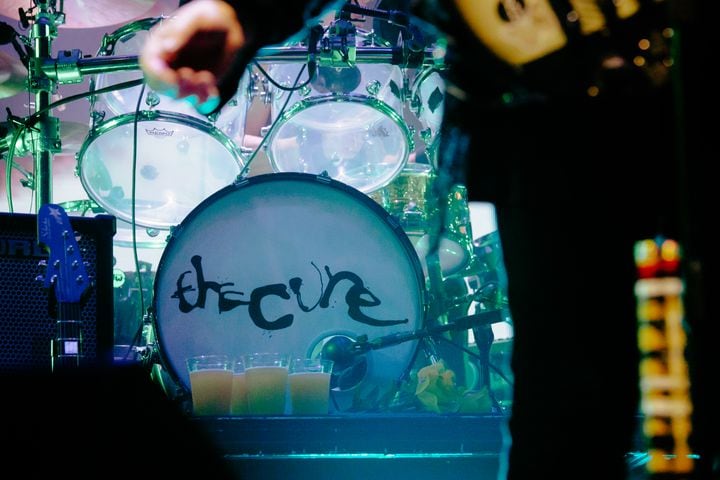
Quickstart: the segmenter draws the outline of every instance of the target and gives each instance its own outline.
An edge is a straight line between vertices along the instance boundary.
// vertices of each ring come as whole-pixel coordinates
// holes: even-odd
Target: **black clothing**
[[[699,22],[702,16],[678,17],[678,9],[661,2],[639,1],[640,10],[629,18],[621,19],[610,2],[597,2],[606,18],[607,27],[593,34],[583,33],[569,1],[550,1],[568,41],[566,45],[523,65],[510,66],[477,39],[452,0],[411,2],[414,13],[448,37],[448,90],[439,154],[439,179],[466,184],[470,199],[495,203],[509,283],[509,297],[515,331],[512,363],[515,379],[508,478],[584,478],[621,479],[627,477],[625,455],[638,446],[634,439],[639,396],[634,283],[633,245],[636,241],[661,234],[682,240],[693,260],[706,261],[705,268],[714,271],[703,225],[688,228],[688,206],[703,206],[707,193],[688,196],[687,175],[706,181],[696,159],[700,146],[686,151],[684,113],[694,114],[701,102],[689,95],[690,113],[680,109],[686,97],[678,85],[680,64],[669,70],[667,61],[683,59],[684,50],[670,51],[674,38],[664,29],[675,26],[676,33]],[[244,2],[232,1],[245,25],[250,25],[254,46],[276,42],[299,29],[303,2],[284,3],[280,25],[268,1]],[[697,389],[699,413],[697,449],[705,454],[699,468],[707,472],[718,447],[710,445],[712,428],[717,425],[717,414],[710,415],[708,378],[703,378]],[[689,304],[690,326],[705,334],[713,332],[696,313],[705,305]],[[698,350],[702,362],[711,362],[710,348],[699,341]],[[697,73],[698,61],[690,50],[691,65],[680,74]],[[637,49],[641,38],[656,41],[649,50]],[[235,66],[244,67],[256,50],[250,49]],[[694,298],[700,298],[706,285],[697,280]],[[688,125],[701,126],[690,116]]]

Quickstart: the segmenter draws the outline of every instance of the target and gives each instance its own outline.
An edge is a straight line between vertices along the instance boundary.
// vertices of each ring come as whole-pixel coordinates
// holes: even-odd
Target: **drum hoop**
[[[245,158],[235,143],[219,129],[210,123],[187,115],[166,111],[153,110],[151,111],[139,111],[138,123],[146,121],[168,120],[169,122],[192,127],[197,130],[200,130],[218,140],[233,157],[237,164],[239,173],[245,165]],[[126,113],[102,122],[89,131],[77,155],[78,164],[82,180],[81,167],[82,161],[89,146],[98,138],[114,128],[134,122],[135,113]]]
[[[383,224],[390,228],[396,235],[414,273],[417,289],[420,311],[422,318],[419,319],[420,325],[426,325],[429,306],[425,285],[425,277],[420,260],[414,247],[402,228],[387,211],[370,198],[352,187],[323,175],[316,175],[299,172],[280,172],[282,173],[263,174],[246,178],[225,187],[211,195],[194,208],[177,227],[173,228],[167,238],[167,243],[158,263],[156,271],[156,279],[153,283],[153,293],[151,318],[157,353],[161,364],[165,367],[172,364],[158,335],[159,331],[158,302],[160,281],[172,254],[175,244],[183,238],[183,230],[186,225],[192,222],[205,211],[208,206],[214,204],[218,200],[238,190],[262,183],[280,181],[316,182],[322,185],[327,185],[340,191],[364,205]],[[175,370],[166,368],[168,375],[177,386],[189,393]],[[411,368],[413,359],[409,359],[407,369]]]
[[[80,212],[82,217],[100,215],[109,215],[106,211],[92,199],[76,199],[57,203],[69,213]],[[164,248],[166,242],[163,240],[152,242],[142,240],[138,240],[135,244],[138,248]],[[133,247],[133,240],[119,240],[114,237],[112,242],[115,247]],[[149,228],[138,225],[135,228]]]
[[[330,102],[341,103],[356,103],[366,105],[389,117],[400,129],[406,140],[406,147],[403,157],[395,170],[388,180],[375,188],[363,193],[371,193],[387,186],[407,164],[410,153],[415,149],[413,137],[409,128],[402,117],[391,107],[385,102],[376,98],[352,94],[345,95],[331,94],[304,99],[298,102],[280,116],[268,136],[267,144],[271,145],[280,129],[284,125],[301,112],[320,104],[326,104]],[[268,147],[267,154],[273,169],[279,173],[289,173],[280,170],[270,147]]]
[[[62,207],[68,212],[82,212],[81,216],[85,216],[87,213],[94,214],[106,214],[105,210],[101,207],[94,201],[90,199],[79,199],[77,200],[71,200],[57,203]]]
[[[423,71],[417,75],[413,81],[411,88],[411,92],[410,97],[412,103],[416,98],[421,104],[426,100],[421,97],[420,89],[425,81],[434,73],[437,73],[444,80],[442,76],[441,70],[435,67],[430,67],[423,69]],[[423,104],[420,108],[424,108]],[[440,134],[436,133],[436,137]],[[433,139],[433,143],[434,141],[437,139]]]
[[[232,157],[237,167],[237,174],[241,172],[245,165],[245,159],[236,144],[218,128],[208,122],[182,114],[172,112],[156,110],[138,111],[138,123],[146,121],[166,120],[170,122],[190,127],[208,134],[222,145]],[[83,174],[83,160],[90,145],[104,134],[118,127],[134,122],[136,113],[126,113],[102,122],[88,132],[79,151],[76,155],[77,171],[83,188],[89,193],[93,190]],[[119,218],[132,224],[131,216],[119,212],[114,214]],[[163,227],[141,223],[136,220],[135,225],[150,228],[163,229]],[[111,211],[107,206],[96,200],[99,205],[107,211]]]
[[[408,163],[403,169],[400,174],[407,172],[423,174],[427,174],[428,177],[432,179],[436,177],[437,173],[435,169],[432,165],[424,163]]]
[[[117,41],[129,34],[144,31],[149,31],[154,26],[166,17],[159,16],[157,17],[150,17],[137,20],[124,25],[118,28],[112,32],[104,35],[103,40],[104,50],[102,47],[97,54],[99,56],[107,56],[114,52]]]
[[[301,100],[297,102],[280,116],[275,131],[282,125],[301,112],[308,109],[321,104],[334,103],[345,103],[343,102],[364,104],[390,117],[400,128],[410,143],[412,142],[412,136],[401,115],[396,112],[387,102],[373,97],[355,94],[326,94]]]
[[[420,72],[413,80],[411,88],[411,91],[414,92],[422,85],[422,83],[434,73],[437,73],[442,79],[442,70],[434,66],[429,66],[431,67],[422,68]]]

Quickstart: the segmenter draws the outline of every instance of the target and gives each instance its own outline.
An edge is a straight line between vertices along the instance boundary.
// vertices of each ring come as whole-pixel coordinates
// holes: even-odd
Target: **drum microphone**
[[[334,361],[334,369],[343,370],[354,363],[354,357],[364,354],[370,351],[388,347],[414,340],[450,331],[461,331],[502,322],[505,320],[502,310],[493,310],[462,317],[448,324],[433,326],[414,331],[396,333],[368,340],[367,335],[362,335],[354,339],[343,335],[330,338],[323,346],[320,355],[322,359]]]
[[[324,32],[322,25],[314,25],[310,30],[308,36],[308,78],[313,79],[317,71],[317,48]]]

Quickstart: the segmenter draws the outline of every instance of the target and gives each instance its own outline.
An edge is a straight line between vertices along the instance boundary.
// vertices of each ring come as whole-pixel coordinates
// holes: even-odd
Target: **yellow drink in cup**
[[[187,363],[189,372],[193,410],[194,415],[229,415],[230,409],[232,386],[232,378],[231,361],[227,356],[219,355],[208,355],[188,358]]]
[[[248,414],[247,386],[244,363],[241,359],[235,361],[233,371],[231,401],[231,415],[244,415]]]
[[[330,382],[332,369],[332,362],[327,360],[297,358],[292,361],[288,378],[291,402],[292,415],[324,415],[329,413]]]
[[[245,365],[245,379],[247,390],[248,413],[252,415],[281,415],[285,414],[288,374],[288,359],[287,355],[271,353],[246,354],[243,358]]]

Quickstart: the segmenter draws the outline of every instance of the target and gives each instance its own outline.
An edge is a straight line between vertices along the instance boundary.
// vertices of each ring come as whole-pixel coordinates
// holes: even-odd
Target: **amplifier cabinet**
[[[52,292],[48,292],[43,283],[38,277],[44,275],[47,267],[41,263],[49,255],[37,242],[37,216],[33,214],[0,213],[0,373],[6,374],[21,371],[49,371],[51,367],[51,343],[56,334],[56,318]],[[82,365],[99,366],[110,365],[112,361],[113,331],[114,317],[113,313],[112,252],[116,223],[115,216],[99,215],[94,217],[69,217],[82,257],[92,281],[81,305]]]

